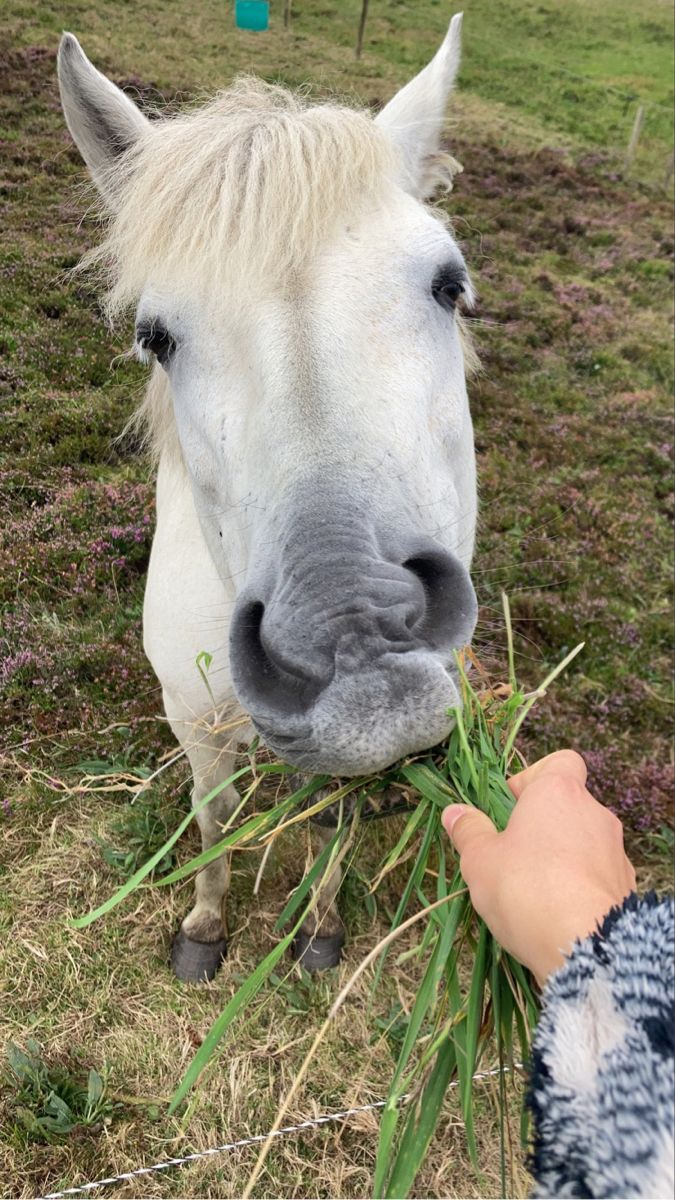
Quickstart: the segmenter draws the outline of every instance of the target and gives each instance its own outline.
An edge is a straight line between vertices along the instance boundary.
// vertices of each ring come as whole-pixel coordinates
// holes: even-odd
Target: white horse
[[[137,355],[155,365],[142,411],[157,457],[157,520],[145,597],[143,645],[162,686],[166,714],[192,765],[194,804],[232,773],[236,748],[226,715],[244,711],[269,748],[304,771],[350,776],[382,769],[400,757],[434,745],[449,733],[449,708],[458,703],[454,651],[472,638],[477,605],[469,574],[476,518],[475,456],[465,380],[468,352],[456,306],[473,295],[465,263],[446,221],[424,202],[456,165],[439,151],[446,106],[459,62],[461,13],[432,61],[376,116],[333,104],[314,104],[250,78],[239,81],[204,107],[152,122],[88,61],[75,37],[64,33],[57,64],[66,121],[104,201],[108,219],[103,244],[88,257],[106,266],[110,312],[135,306]],[[224,905],[229,867],[222,857],[197,875],[195,903],[173,944],[173,969],[188,981],[212,977],[225,953]],[[343,936],[334,901],[339,879],[331,879],[295,951],[310,968],[337,963]],[[231,786],[197,816],[205,849],[214,844],[238,796]]]

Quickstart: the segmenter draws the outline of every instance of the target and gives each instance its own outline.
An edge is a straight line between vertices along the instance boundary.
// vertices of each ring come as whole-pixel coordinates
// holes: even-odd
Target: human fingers
[[[535,781],[540,782],[548,774],[568,777],[572,781],[585,787],[587,776],[587,768],[583,757],[575,751],[570,749],[562,749],[544,757],[508,780],[508,785],[515,798],[518,800],[524,789]]]
[[[497,830],[488,816],[484,813],[467,805],[450,805],[442,812],[442,823],[453,844],[461,856],[469,847],[479,840],[497,836]]]

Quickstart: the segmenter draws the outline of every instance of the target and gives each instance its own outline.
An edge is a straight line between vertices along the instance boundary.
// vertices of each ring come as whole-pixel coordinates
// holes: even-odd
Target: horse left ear
[[[432,189],[438,173],[433,170],[434,159],[439,151],[447,104],[460,62],[462,12],[452,18],[446,37],[437,53],[428,65],[392,98],[375,119],[377,124],[385,130],[399,150],[403,174],[402,183],[406,191],[420,199],[426,198]]]

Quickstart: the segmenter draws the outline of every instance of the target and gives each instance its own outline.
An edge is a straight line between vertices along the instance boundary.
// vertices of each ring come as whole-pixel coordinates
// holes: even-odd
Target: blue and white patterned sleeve
[[[550,977],[544,990],[542,1013],[534,1041],[529,1102],[533,1118],[534,1141],[531,1167],[536,1181],[532,1197],[672,1198],[674,1193],[674,908],[672,898],[659,900],[652,892],[639,899],[635,893],[608,914],[597,933],[576,944],[564,965]]]

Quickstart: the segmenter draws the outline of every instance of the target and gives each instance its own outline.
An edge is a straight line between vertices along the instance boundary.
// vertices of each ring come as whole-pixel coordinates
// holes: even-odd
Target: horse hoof
[[[215,942],[205,943],[190,939],[181,927],[174,938],[171,954],[171,963],[174,973],[180,980],[190,983],[201,983],[213,980],[227,953],[227,941],[224,937]]]
[[[308,972],[312,973],[337,966],[341,960],[341,953],[344,942],[344,934],[341,930],[335,934],[327,936],[314,935],[310,936],[300,930],[294,940],[292,948],[293,956]]]

